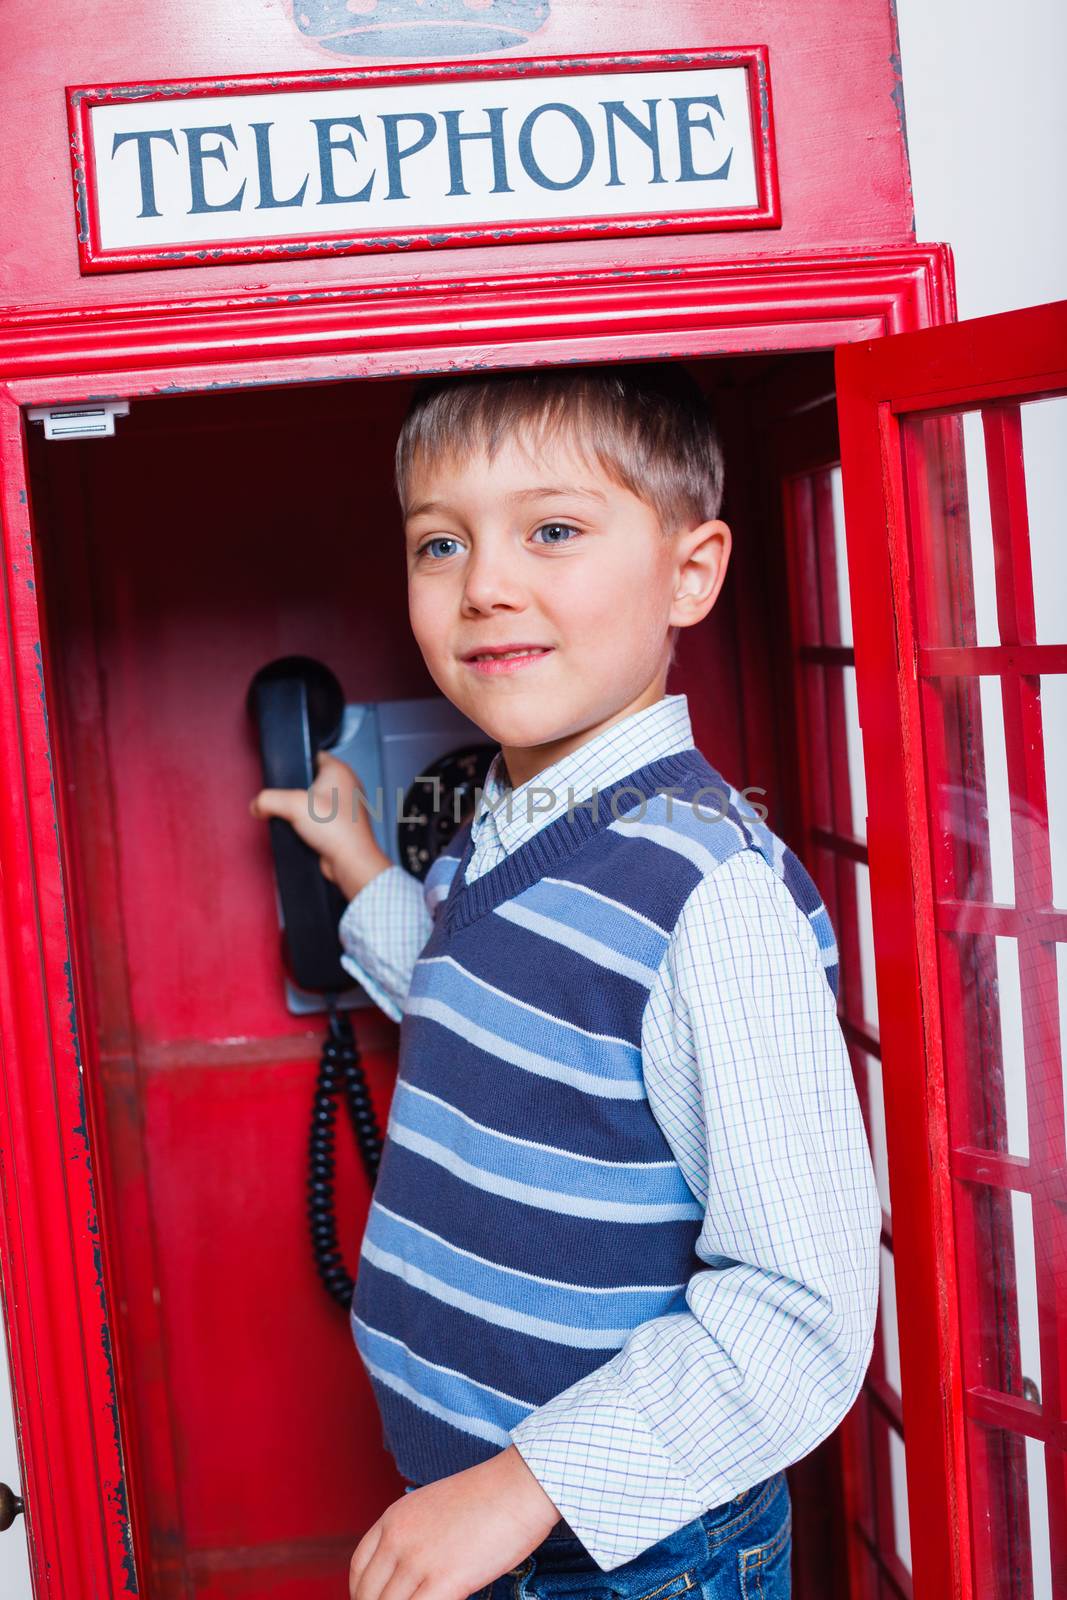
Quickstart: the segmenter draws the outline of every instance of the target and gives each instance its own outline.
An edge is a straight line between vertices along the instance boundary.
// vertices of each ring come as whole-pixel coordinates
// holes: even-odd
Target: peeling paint
[[[87,196],[84,167],[76,164],[73,171],[75,190],[75,204],[77,224],[77,238],[80,243],[88,243],[89,236]]]
[[[888,59],[893,75],[893,86],[890,92],[890,97],[896,111],[899,129],[904,143],[905,155],[909,156],[901,57],[898,49],[892,52]]]
[[[98,1227],[94,1211],[87,1220],[89,1231],[97,1236],[93,1246],[93,1259],[96,1276],[95,1282],[101,1305],[101,1345],[109,1383],[108,1409],[111,1417],[116,1461],[123,1462],[120,1420],[110,1328],[106,1314],[105,1292],[101,1249],[98,1240]],[[122,1564],[125,1577],[124,1592],[137,1595],[139,1591],[133,1548],[125,1475],[121,1467],[116,1481],[103,1484],[105,1499],[109,1503],[122,1534],[123,1546]]]
[[[770,112],[769,85],[766,62],[760,58],[757,62],[757,81],[761,131],[765,138],[769,134],[770,126]]]
[[[898,10],[897,0],[890,0],[890,21],[893,43],[893,47],[888,59],[893,75],[893,86],[889,94],[896,113],[898,126],[903,146],[907,183],[912,202],[910,229],[913,238],[916,232],[913,188],[911,182],[911,166],[900,48]]]

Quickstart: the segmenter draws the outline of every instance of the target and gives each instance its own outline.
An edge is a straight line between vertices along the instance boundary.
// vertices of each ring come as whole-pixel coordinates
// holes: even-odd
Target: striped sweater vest
[[[641,1031],[645,1005],[683,904],[701,878],[737,851],[757,849],[782,878],[815,930],[827,980],[837,996],[837,955],[831,923],[814,884],[797,858],[695,748],[651,761],[543,827],[495,867],[465,884],[472,843],[469,819],[435,860],[423,885],[435,923],[414,970],[401,1024],[399,1068],[377,1180],[363,1238],[351,1317],[353,1334],[380,1408],[385,1443],[405,1479],[422,1484],[465,1469],[508,1447],[510,1427],[612,1357],[639,1323],[684,1310],[687,1279],[703,1264],[693,1249],[704,1216],[649,1106],[642,1074]]]

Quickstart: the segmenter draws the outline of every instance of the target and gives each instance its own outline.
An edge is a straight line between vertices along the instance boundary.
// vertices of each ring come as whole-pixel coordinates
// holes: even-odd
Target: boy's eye
[[[554,536],[545,541],[551,545],[557,545],[572,542],[580,535],[580,531],[572,526],[562,523],[555,522],[541,525],[534,533],[547,532]],[[565,538],[555,537],[560,533],[575,536],[572,538]]]
[[[429,540],[416,552],[418,556],[426,554],[436,545],[457,545],[458,541],[453,536],[435,536]],[[445,556],[450,555],[453,551],[445,550]]]

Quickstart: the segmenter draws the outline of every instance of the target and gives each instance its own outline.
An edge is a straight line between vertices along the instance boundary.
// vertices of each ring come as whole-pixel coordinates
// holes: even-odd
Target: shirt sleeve
[[[349,902],[338,924],[338,936],[342,945],[341,966],[364,987],[378,1006],[395,1021],[400,1022],[415,963],[432,930],[433,918],[425,904],[422,882],[396,863],[377,874]]]
[[[694,1250],[705,1265],[688,1280],[685,1311],[650,1320],[634,1329],[615,1356],[523,1419],[509,1434],[524,1460],[602,1570],[610,1571],[694,1519],[805,1456],[841,1422],[857,1395],[872,1353],[878,1289],[881,1206],[851,1066],[815,932],[783,882],[757,851],[736,853],[697,885],[683,909],[649,998],[642,1029],[646,1089],[653,1112],[705,1216]]]

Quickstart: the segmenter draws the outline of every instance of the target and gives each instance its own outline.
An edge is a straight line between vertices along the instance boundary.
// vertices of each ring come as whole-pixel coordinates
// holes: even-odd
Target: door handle
[[[12,1525],[16,1517],[24,1512],[24,1501],[5,1483],[0,1483],[0,1532],[8,1530]]]

